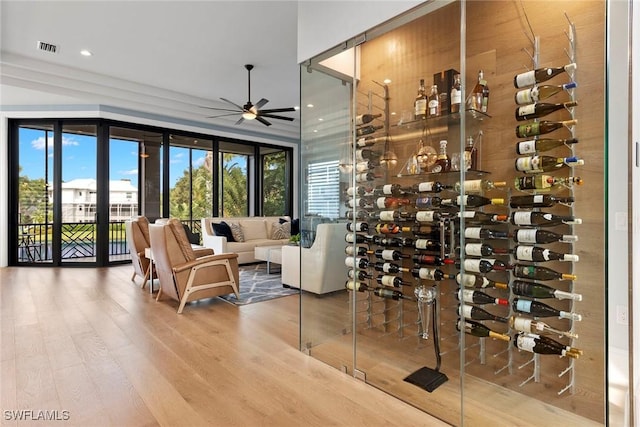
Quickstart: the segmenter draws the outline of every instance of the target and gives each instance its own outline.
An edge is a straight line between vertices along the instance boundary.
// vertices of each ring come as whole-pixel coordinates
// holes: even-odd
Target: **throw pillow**
[[[211,225],[216,236],[222,236],[226,237],[228,242],[233,242],[235,241],[230,228],[228,224],[226,222],[222,221],[222,222],[215,224],[217,223],[212,223]]]
[[[291,220],[291,224],[290,233],[291,235],[295,235],[300,233],[299,222],[299,218]],[[289,220],[285,218],[280,218],[279,221],[280,225],[285,223],[290,221]]]
[[[291,236],[290,228],[291,224],[290,222],[278,223],[273,222],[272,227],[272,234],[271,239],[277,240],[284,239],[289,239]]]
[[[237,223],[229,223],[229,226],[234,239],[237,242],[244,242],[245,240],[243,232],[239,224]]]

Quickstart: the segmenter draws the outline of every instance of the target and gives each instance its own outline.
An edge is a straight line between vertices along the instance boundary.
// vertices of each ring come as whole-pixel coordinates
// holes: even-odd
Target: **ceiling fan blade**
[[[264,105],[270,101],[262,97],[262,99],[261,99],[253,106],[257,109],[259,109]]]
[[[259,116],[256,116],[256,120],[257,120],[263,124],[267,126],[271,126],[271,123]]]
[[[228,103],[233,105],[239,109],[241,111],[245,111],[243,107],[235,103],[224,98],[219,98],[222,100]]]
[[[289,108],[285,108],[267,109],[261,110],[262,113],[269,113],[288,112],[292,112],[296,111],[296,109],[292,107],[287,107]]]
[[[261,112],[259,113],[261,114],[257,117],[267,117],[269,118],[282,120],[293,121],[294,119],[295,118],[283,116],[270,114],[265,114]]]
[[[214,107],[200,106],[200,108],[202,108],[219,111],[224,111],[235,112],[237,113],[241,111],[234,109],[218,108]]]
[[[234,124],[237,125],[238,125],[242,123],[245,119],[242,117],[240,117],[238,121]]]
[[[230,113],[222,114],[214,116],[208,116],[205,118],[217,118],[231,116],[237,116],[238,114],[238,112],[232,112]]]

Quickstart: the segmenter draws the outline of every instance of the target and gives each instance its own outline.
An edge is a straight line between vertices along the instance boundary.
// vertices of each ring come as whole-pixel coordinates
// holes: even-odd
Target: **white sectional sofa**
[[[238,264],[244,264],[261,261],[254,258],[254,249],[258,246],[267,246],[284,245],[288,243],[289,238],[276,239],[272,238],[274,230],[274,224],[280,224],[281,218],[291,222],[291,218],[286,216],[274,216],[272,217],[232,217],[228,218],[218,217],[203,218],[201,221],[202,229],[203,246],[213,249],[216,254],[225,253],[238,253]],[[244,237],[244,241],[228,241],[227,237],[215,234],[213,224],[219,224],[222,222],[229,224],[238,224]]]

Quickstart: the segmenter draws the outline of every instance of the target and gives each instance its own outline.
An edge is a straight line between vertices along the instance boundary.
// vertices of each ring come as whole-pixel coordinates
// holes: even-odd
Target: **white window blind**
[[[308,184],[308,195],[307,214],[312,215],[319,215],[323,217],[335,219],[339,217],[340,211],[340,172],[338,166],[338,160],[315,163],[310,163],[308,167],[308,174],[307,178]]]

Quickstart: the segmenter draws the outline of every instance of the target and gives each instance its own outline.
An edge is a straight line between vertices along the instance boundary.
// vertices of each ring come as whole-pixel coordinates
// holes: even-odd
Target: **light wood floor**
[[[177,303],[167,300],[156,303],[153,297],[130,281],[132,266],[99,269],[79,268],[0,268],[0,363],[2,426],[52,425],[109,426],[435,426],[446,425],[424,413],[298,351],[298,295],[240,307],[217,300],[187,306],[183,315],[176,314]],[[8,419],[6,411],[21,409],[40,411],[69,411],[69,421],[41,422],[19,422]]]

